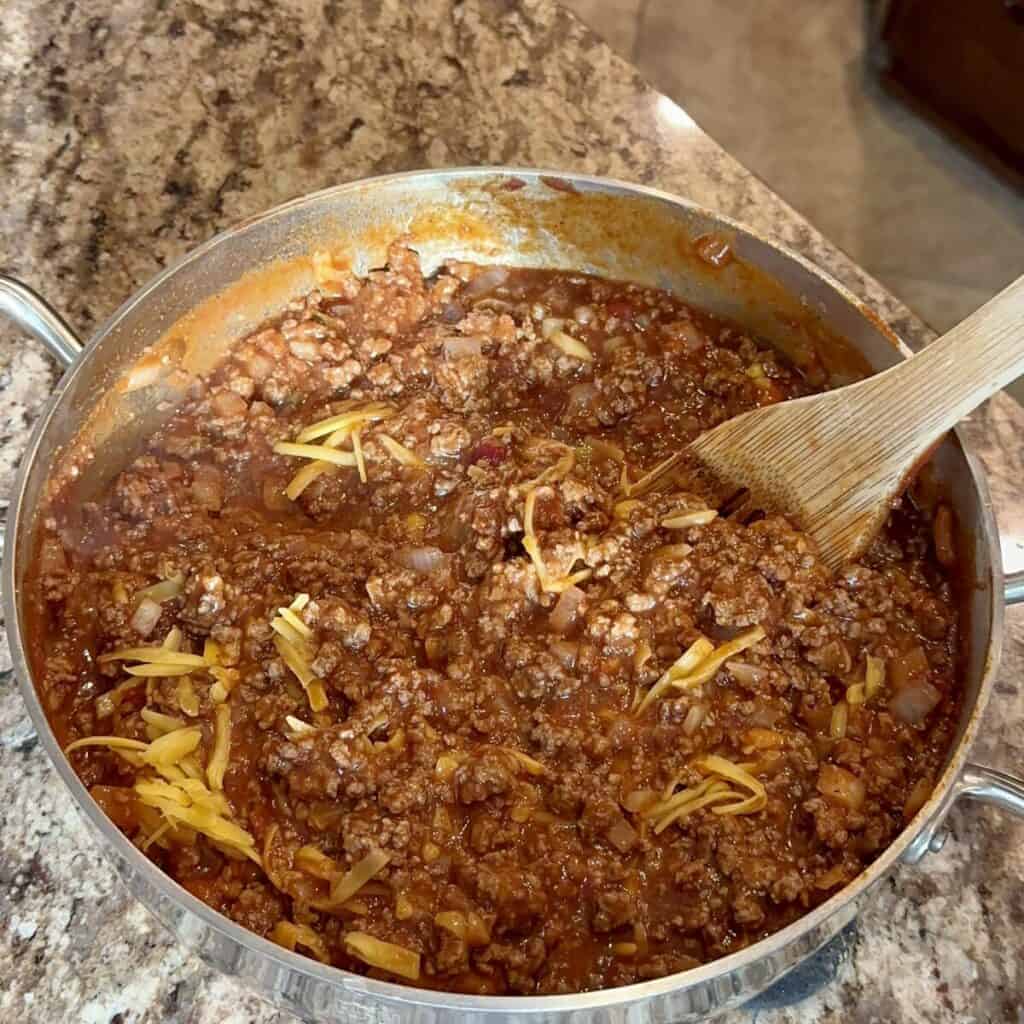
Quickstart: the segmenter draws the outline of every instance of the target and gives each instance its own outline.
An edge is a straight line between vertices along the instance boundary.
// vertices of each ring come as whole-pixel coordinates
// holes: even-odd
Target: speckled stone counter
[[[8,1],[0,27],[0,266],[39,289],[85,334],[160,268],[228,224],[301,193],[366,175],[425,166],[492,163],[550,166],[623,177],[675,191],[748,222],[827,267],[915,344],[928,336],[910,314],[706,136],[679,107],[655,92],[579,23],[548,0],[242,0],[237,4],[118,0],[103,4]],[[0,694],[0,1022],[283,1022],[291,1019],[209,969],[171,940],[125,892],[102,859],[34,739],[9,672],[1,672]],[[793,1006],[734,1012],[729,1024],[808,1022],[1019,1022],[1024,1020],[1024,825],[989,809],[956,810],[949,843],[919,866],[900,869],[861,917],[856,939],[830,984]],[[0,497],[6,496],[33,422],[59,374],[36,344],[0,327]],[[1008,400],[996,399],[968,427],[990,474],[1010,564],[1021,564],[1024,414]],[[1010,611],[1006,655],[976,757],[1007,770],[1024,770],[1024,615]]]

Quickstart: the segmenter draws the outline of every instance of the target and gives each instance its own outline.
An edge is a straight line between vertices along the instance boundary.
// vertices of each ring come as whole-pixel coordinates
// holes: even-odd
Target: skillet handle
[[[1024,570],[1020,570],[1015,572],[1007,574],[1004,580],[1005,602],[1007,606],[1024,602]]]
[[[59,363],[62,369],[66,369],[73,364],[82,350],[82,343],[63,319],[48,303],[29,287],[10,277],[0,274],[0,315],[16,324],[41,342]]]
[[[63,371],[69,368],[76,360],[83,348],[82,343],[64,320],[45,300],[29,287],[6,275],[0,274],[0,317],[9,320],[40,341],[57,361]],[[4,531],[2,519],[0,522],[0,556],[3,552]],[[0,512],[6,512],[7,502],[0,499]]]
[[[945,820],[953,805],[961,800],[974,800],[995,806],[1019,818],[1024,819],[1024,780],[998,770],[973,763],[968,763],[940,807],[932,814],[932,820],[915,838],[905,851],[902,860],[916,864],[927,852],[939,852],[948,837]]]

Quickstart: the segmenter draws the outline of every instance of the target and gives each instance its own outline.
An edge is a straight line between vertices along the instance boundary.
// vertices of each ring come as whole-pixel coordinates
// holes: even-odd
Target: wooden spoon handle
[[[922,451],[993,394],[1024,372],[1024,277],[1021,277],[964,320],[912,358],[858,385],[870,394],[871,403],[885,422],[876,425],[902,435],[907,450]]]

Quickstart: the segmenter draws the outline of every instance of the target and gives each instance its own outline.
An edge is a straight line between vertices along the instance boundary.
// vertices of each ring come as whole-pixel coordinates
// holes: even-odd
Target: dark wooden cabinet
[[[1024,0],[889,0],[880,12],[876,49],[884,83],[941,121],[942,125],[1010,172],[1019,183],[1024,183]]]

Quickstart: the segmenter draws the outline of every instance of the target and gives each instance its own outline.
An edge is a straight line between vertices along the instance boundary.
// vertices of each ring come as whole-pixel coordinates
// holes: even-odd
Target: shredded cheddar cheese
[[[362,429],[393,416],[396,410],[388,404],[378,402],[359,405],[351,405],[340,413],[307,426],[298,433],[294,442],[280,442],[273,448],[276,453],[313,460],[300,469],[285,488],[285,495],[294,502],[310,484],[325,473],[334,471],[339,467],[355,467],[363,484],[368,480],[366,461],[362,446]],[[345,440],[351,440],[352,451],[338,450]],[[323,439],[321,444],[308,443]]]
[[[165,734],[184,728],[186,724],[182,719],[147,708],[143,708],[139,714],[147,725],[147,731],[152,733],[149,739],[154,740]]]
[[[366,483],[368,479],[367,471],[361,443],[361,431],[357,429],[352,433],[352,446],[360,479],[362,483]]]
[[[305,443],[335,433],[353,431],[368,423],[379,422],[394,415],[395,411],[392,406],[382,403],[373,403],[347,410],[338,415],[327,418],[303,428],[296,437],[296,442]]]
[[[390,861],[390,856],[382,851],[374,849],[342,875],[333,880],[330,895],[330,905],[337,907],[344,905],[368,882],[383,870]]]
[[[215,731],[214,746],[207,767],[207,777],[210,788],[214,790],[223,790],[224,778],[229,764],[231,736],[231,710],[229,704],[221,703],[215,708]]]
[[[676,792],[677,778],[671,782],[662,798],[645,805],[639,814],[652,822],[654,834],[659,834],[671,825],[680,821],[702,808],[709,807],[714,814],[723,815],[750,814],[761,810],[768,804],[764,786],[746,768],[718,755],[708,755],[694,761],[693,766],[707,776],[703,781]]]
[[[140,647],[119,649],[97,657],[97,662],[101,664],[117,661],[134,661],[149,664],[178,667],[201,668],[206,667],[206,662],[203,657],[173,650],[162,647]]]
[[[536,490],[530,490],[526,496],[524,504],[524,530],[523,547],[533,563],[541,589],[550,593],[560,593],[592,576],[592,570],[588,568],[562,577],[551,577],[540,550],[540,546],[535,534],[533,521],[536,497]]]
[[[307,925],[282,920],[275,925],[270,934],[271,940],[284,948],[294,951],[297,946],[302,946],[308,949],[321,963],[330,963],[330,958],[322,939],[314,930]]]
[[[165,835],[173,835],[184,828],[204,835],[219,848],[235,856],[248,857],[261,865],[253,837],[233,820],[231,809],[221,792],[210,790],[201,780],[194,755],[201,741],[201,729],[187,726],[170,716],[146,708],[143,718],[148,728],[159,734],[148,743],[119,736],[93,736],[80,739],[68,745],[66,753],[92,746],[106,747],[128,757],[137,768],[155,771],[159,778],[142,776],[136,779],[132,790],[145,813],[158,812],[161,817],[150,821],[145,846],[160,842]],[[144,814],[140,813],[140,820],[146,825]],[[212,760],[218,756],[215,748]]]
[[[570,449],[552,465],[540,473],[536,478],[519,486],[532,489],[543,484],[555,482],[563,479],[571,473],[575,466],[576,460],[575,450]]]
[[[379,434],[378,439],[392,457],[398,462],[403,465],[419,469],[427,469],[427,463],[412,451],[387,434]]]
[[[279,442],[273,447],[274,453],[326,462],[335,465],[345,467],[352,467],[357,464],[353,452],[340,451],[325,445],[304,444],[289,442]]]
[[[181,595],[185,579],[183,574],[179,572],[168,579],[164,580],[140,590],[135,595],[137,604],[146,598],[159,604]]]
[[[672,680],[672,685],[681,689],[689,689],[703,684],[711,680],[728,659],[755,645],[767,635],[761,626],[751,628],[715,649],[713,653],[708,656],[694,669],[684,676],[678,676]]]
[[[638,691],[634,701],[634,707],[641,712],[670,689],[674,680],[684,677],[697,668],[714,650],[713,644],[705,638],[701,637],[692,644],[665,672],[642,698]]]
[[[345,943],[348,950],[352,955],[369,965],[413,981],[418,980],[420,975],[420,954],[402,946],[380,940],[368,934],[360,932],[350,932],[345,935]]]
[[[311,709],[315,712],[323,711],[328,705],[326,691],[321,680],[316,677],[310,664],[310,652],[308,642],[313,633],[297,614],[308,604],[309,594],[300,594],[294,599],[289,608],[282,608],[270,624],[275,634],[273,641],[281,659],[298,680],[307,694]]]

